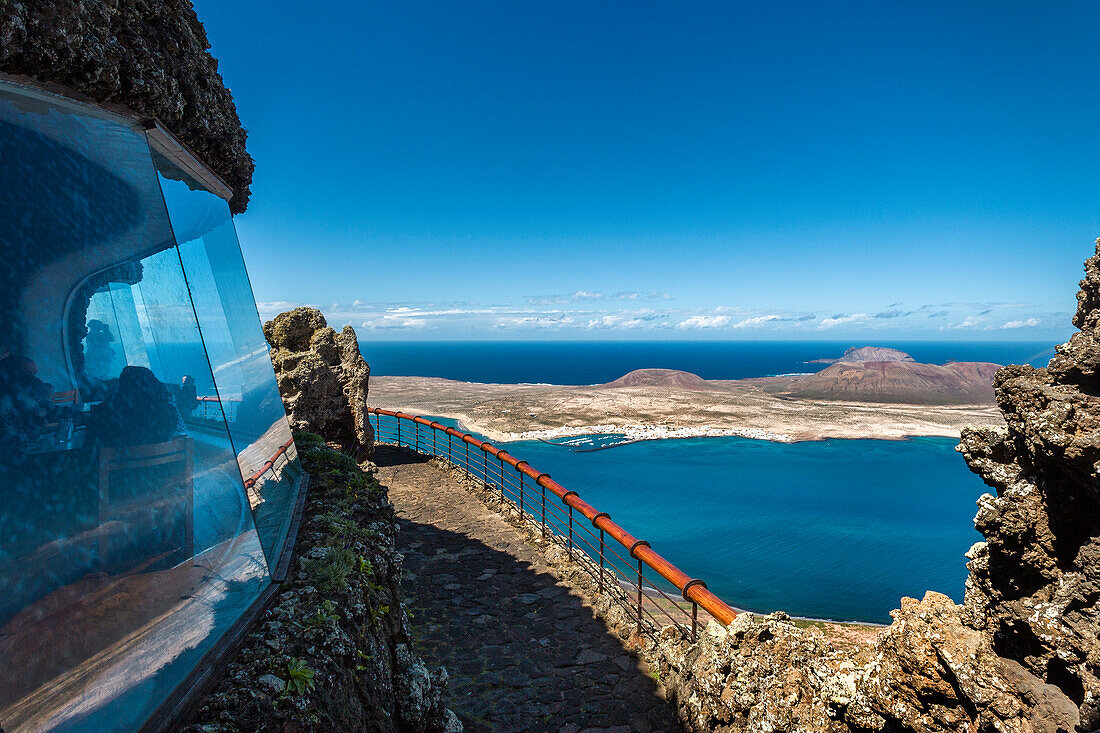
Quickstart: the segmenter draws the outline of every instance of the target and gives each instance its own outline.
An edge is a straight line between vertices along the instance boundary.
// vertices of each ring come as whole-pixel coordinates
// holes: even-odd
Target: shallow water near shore
[[[921,597],[929,589],[961,601],[966,573],[964,552],[981,537],[972,527],[976,499],[987,489],[955,451],[956,439],[918,438],[903,441],[841,440],[786,444],[740,438],[701,438],[641,442],[586,453],[537,441],[509,442],[506,450],[555,478],[636,536],[648,540],[656,550],[736,607],[759,612],[783,610],[793,615],[837,620],[887,623],[902,596]]]

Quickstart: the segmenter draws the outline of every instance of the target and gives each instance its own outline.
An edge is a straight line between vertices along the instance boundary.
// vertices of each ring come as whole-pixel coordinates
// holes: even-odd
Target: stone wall
[[[245,147],[246,133],[241,124],[231,95],[218,72],[218,62],[211,56],[205,32],[189,0],[0,0],[0,72],[59,86],[64,93],[82,97],[137,118],[156,118],[209,166],[234,190],[230,206],[234,213],[243,212],[248,204],[254,164]]]
[[[370,456],[374,437],[367,410],[369,367],[361,355],[355,331],[349,324],[338,334],[327,323],[320,311],[310,308],[297,308],[278,316],[264,325],[264,334],[272,349],[271,355],[280,391],[292,428],[318,433],[358,458]]]

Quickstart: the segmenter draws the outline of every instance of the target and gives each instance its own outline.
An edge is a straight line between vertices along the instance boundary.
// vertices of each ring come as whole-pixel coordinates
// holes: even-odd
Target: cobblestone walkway
[[[585,601],[555,576],[535,548],[525,543],[517,531],[438,468],[412,453],[379,445],[376,457],[378,479],[386,485],[399,516],[398,550],[405,555],[404,588],[419,651],[430,666],[445,665],[450,676],[447,703],[470,731],[681,731],[645,664],[629,655],[618,638],[610,633]]]

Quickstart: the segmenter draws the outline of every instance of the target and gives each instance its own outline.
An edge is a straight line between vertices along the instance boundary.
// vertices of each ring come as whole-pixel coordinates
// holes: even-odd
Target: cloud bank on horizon
[[[1069,312],[1039,312],[1034,304],[1001,302],[957,302],[914,305],[894,302],[880,311],[824,312],[772,310],[735,306],[719,306],[704,309],[680,307],[669,293],[623,291],[607,294],[596,291],[579,290],[568,294],[532,295],[515,304],[481,304],[469,302],[424,302],[380,303],[357,300],[350,303],[311,304],[282,301],[258,303],[260,314],[265,320],[296,306],[311,306],[321,310],[334,328],[350,324],[364,337],[389,340],[566,338],[585,339],[824,339],[904,335],[911,339],[1062,339],[1072,329]]]

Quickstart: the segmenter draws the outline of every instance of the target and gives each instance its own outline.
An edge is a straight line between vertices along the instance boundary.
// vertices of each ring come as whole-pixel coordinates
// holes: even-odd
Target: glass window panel
[[[171,388],[188,375],[207,388],[213,380],[145,136],[120,118],[0,81],[0,280],[0,657],[11,674],[0,674],[0,718],[6,730],[126,731],[140,726],[271,580],[222,414],[200,426],[183,421]]]
[[[265,340],[233,223],[225,201],[201,188],[167,160],[156,156],[161,173],[161,184],[213,372],[217,395],[224,410],[259,533],[270,563],[274,565],[282,549],[302,476]],[[192,413],[192,420],[201,420],[201,413]]]

